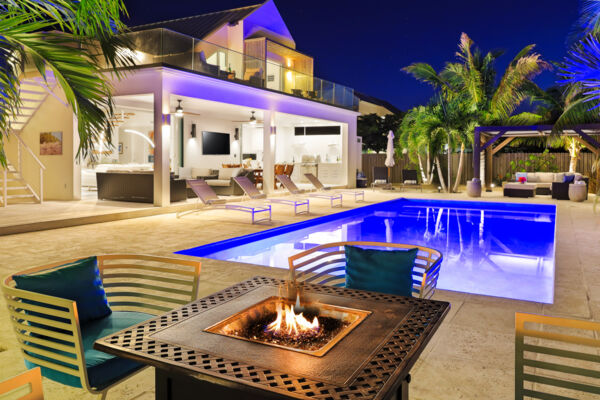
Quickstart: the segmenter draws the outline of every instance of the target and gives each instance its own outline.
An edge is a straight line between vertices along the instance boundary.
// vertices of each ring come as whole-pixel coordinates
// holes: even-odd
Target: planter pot
[[[482,188],[481,184],[481,180],[477,179],[473,179],[473,180],[467,182],[467,195],[470,197],[481,197]]]

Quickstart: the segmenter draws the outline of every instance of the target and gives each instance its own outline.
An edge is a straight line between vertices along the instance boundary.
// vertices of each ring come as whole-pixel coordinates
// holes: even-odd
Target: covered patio
[[[559,134],[554,133],[554,126],[550,125],[518,126],[486,126],[476,127],[474,133],[473,165],[474,177],[480,177],[482,183],[482,187],[485,186],[486,191],[491,191],[493,178],[493,156],[514,140],[518,138],[547,138],[558,135],[572,137],[574,138],[597,156],[600,155],[600,143],[598,137],[600,134],[600,124],[591,124],[587,125],[582,125],[567,129],[565,129]]]

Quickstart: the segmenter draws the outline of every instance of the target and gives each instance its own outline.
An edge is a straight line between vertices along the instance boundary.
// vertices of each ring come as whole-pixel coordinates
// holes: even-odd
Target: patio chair
[[[315,198],[326,199],[330,201],[330,205],[332,208],[337,207],[342,207],[343,200],[341,194],[334,193],[330,194],[322,193],[310,193],[307,197]],[[279,182],[284,186],[287,191],[293,195],[305,195],[305,191],[298,188],[295,184],[290,178],[285,175],[277,175],[276,177]]]
[[[402,180],[403,184],[402,184],[401,188],[413,188],[420,189],[422,193],[422,186],[419,182],[418,177],[418,171],[416,170],[411,170],[403,169],[402,172]]]
[[[372,189],[379,188],[387,189],[389,190],[394,189],[390,181],[389,183],[388,172],[388,167],[373,167],[373,181],[371,185]]]
[[[520,313],[515,313],[515,400],[522,400],[526,398],[545,399],[563,399],[598,398],[600,394],[600,358],[599,354],[600,348],[600,322],[596,322],[539,315]]]
[[[337,189],[332,192],[353,196],[355,202],[364,201],[364,191],[360,190],[344,189]],[[304,175],[318,191],[328,191],[333,188],[324,186],[322,182],[312,173],[305,173]]]
[[[8,308],[10,320],[14,328],[22,355],[28,368],[41,367],[41,374],[47,378],[69,386],[82,388],[93,394],[100,394],[104,400],[109,389],[142,369],[143,365],[130,360],[122,359],[93,349],[94,342],[99,339],[138,324],[197,299],[201,263],[196,261],[154,256],[125,254],[127,255],[108,255],[60,262],[33,268],[8,276],[2,283],[2,289]],[[102,307],[111,307],[98,317],[97,296],[91,306],[88,294],[93,293],[103,299],[102,286],[106,296]],[[87,289],[85,280],[94,282],[94,290],[77,293],[77,287]],[[23,289],[23,279],[30,279],[27,287],[36,286],[36,291]]]
[[[418,249],[417,257],[412,271],[413,283],[412,293],[414,297],[430,299],[435,291],[443,257],[440,251],[421,246],[406,244],[371,242],[353,241],[351,242],[339,242],[319,245],[313,248],[289,257],[290,280],[295,283],[303,282],[341,287],[345,287],[346,277],[345,273],[346,269],[345,246],[355,246],[372,249]],[[372,267],[377,269],[377,264]]]
[[[40,367],[36,367],[0,383],[0,398],[5,398],[10,393],[13,395],[21,394],[19,398],[12,396],[6,398],[18,400],[43,400],[44,398],[43,394],[42,379]],[[26,385],[29,391],[26,393],[21,393]]]
[[[207,207],[214,209],[222,209],[238,211],[250,213],[252,218],[252,224],[260,222],[269,221],[270,223],[272,217],[271,206],[263,203],[257,204],[242,205],[234,204],[227,204],[225,199],[220,199],[211,187],[202,179],[197,179],[193,180],[187,180],[187,185],[191,188],[198,198],[198,205],[200,201]],[[201,209],[196,208],[194,210],[182,212],[177,214],[177,218],[187,214],[200,211]],[[255,214],[269,213],[267,217],[256,219]]]
[[[293,206],[295,215],[304,214],[309,214],[309,200],[304,198],[294,198],[290,199],[286,198],[271,198],[267,199],[267,196],[259,191],[251,181],[246,176],[239,176],[232,179],[241,187],[246,197],[247,196],[253,200],[261,200],[263,199],[272,203]],[[306,207],[304,210],[298,208]]]

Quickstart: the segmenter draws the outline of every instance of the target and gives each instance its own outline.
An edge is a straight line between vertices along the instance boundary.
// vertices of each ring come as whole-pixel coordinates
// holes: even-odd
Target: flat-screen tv
[[[226,133],[222,133],[214,132],[202,131],[202,147],[204,155],[230,155],[230,134]]]

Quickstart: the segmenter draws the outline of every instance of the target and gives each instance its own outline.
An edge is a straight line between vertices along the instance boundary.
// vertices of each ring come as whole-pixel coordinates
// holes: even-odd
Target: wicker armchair
[[[138,371],[142,368],[132,368],[115,379],[96,385],[91,384],[86,357],[94,352],[92,343],[99,338],[128,327],[111,325],[100,330],[96,321],[80,324],[75,301],[16,288],[12,274],[2,282],[2,290],[7,303],[9,314],[26,364],[40,366],[44,376],[70,386],[81,387],[94,394],[101,394],[103,400],[109,389]],[[111,316],[126,322],[128,316],[135,315],[138,320],[146,320],[158,314],[173,309],[197,299],[200,262],[171,258],[141,255],[106,255],[97,257],[100,274],[112,312]],[[22,271],[18,274],[32,274],[78,260],[69,260]],[[102,335],[95,338],[93,333]]]
[[[345,246],[356,246],[368,248],[419,249],[413,270],[413,297],[430,299],[435,291],[443,257],[440,251],[429,248],[415,245],[405,244],[373,242],[337,242],[321,245],[295,255],[289,258],[290,280],[295,283],[304,282],[343,287],[345,283],[345,270],[346,266],[345,251]]]

